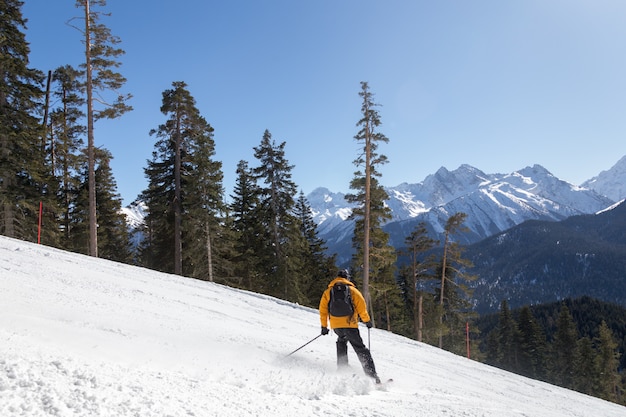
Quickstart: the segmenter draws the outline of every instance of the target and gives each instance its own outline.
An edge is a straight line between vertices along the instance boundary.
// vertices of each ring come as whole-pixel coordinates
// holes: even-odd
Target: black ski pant
[[[364,344],[358,328],[336,328],[334,331],[338,337],[336,344],[337,348],[337,363],[338,367],[348,366],[347,343],[350,342],[361,364],[366,375],[376,379],[377,375],[373,359],[369,350]]]

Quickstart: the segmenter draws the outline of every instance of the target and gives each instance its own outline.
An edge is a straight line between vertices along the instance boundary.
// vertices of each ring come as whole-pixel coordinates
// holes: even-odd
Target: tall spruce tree
[[[232,272],[232,266],[229,261],[230,246],[232,239],[228,234],[228,229],[224,224],[227,213],[227,207],[223,199],[224,192],[222,184],[223,179],[222,162],[214,160],[215,154],[214,130],[203,117],[199,116],[197,122],[197,133],[189,144],[188,152],[190,163],[183,173],[185,187],[184,216],[189,220],[183,224],[183,233],[186,237],[185,242],[184,265],[184,274],[192,277],[214,282],[217,276],[229,276]]]
[[[119,92],[127,80],[116,70],[121,64],[118,60],[125,52],[117,46],[120,42],[119,38],[111,34],[110,29],[100,22],[101,17],[106,14],[95,10],[95,6],[106,7],[106,0],[76,0],[76,7],[84,11],[84,27],[78,28],[84,36],[85,54],[85,61],[83,65],[85,72],[85,84],[87,111],[87,131],[88,143],[87,148],[89,187],[89,255],[98,257],[97,233],[96,182],[95,173],[96,165],[94,131],[94,122],[104,118],[111,119],[120,117],[124,113],[133,109],[126,103],[132,96],[128,94],[123,94]],[[111,101],[107,101],[106,95],[111,95]]]
[[[210,279],[210,274],[212,251],[210,245],[212,233],[216,230],[216,215],[224,208],[221,198],[221,164],[210,159],[214,153],[213,129],[200,114],[195,104],[195,100],[187,89],[185,82],[174,82],[171,89],[164,91],[161,111],[168,120],[149,133],[157,137],[152,159],[145,170],[148,181],[148,189],[141,194],[148,208],[146,219],[146,241],[142,243],[141,256],[146,265],[152,268],[181,275],[197,274],[205,279]],[[198,230],[203,230],[204,238],[195,241]],[[185,246],[190,249],[188,254],[182,254]],[[183,269],[183,260],[189,264]]]
[[[395,252],[388,242],[390,237],[382,229],[382,223],[391,218],[390,209],[383,203],[389,197],[377,179],[382,176],[377,168],[388,162],[386,156],[377,152],[379,144],[388,142],[388,138],[377,130],[382,123],[377,109],[378,105],[373,100],[373,95],[367,82],[361,82],[361,90],[358,95],[362,98],[361,118],[357,123],[359,130],[354,139],[363,145],[362,150],[354,162],[358,169],[349,187],[357,193],[346,195],[346,201],[358,204],[351,216],[356,219],[353,244],[357,252],[353,260],[354,270],[360,272],[364,296],[373,319],[386,317],[387,325],[390,325],[385,309],[390,305],[387,295],[392,295],[395,301],[400,297],[399,290],[393,294],[394,276]],[[373,305],[370,288],[372,282],[378,284],[376,306]],[[373,313],[377,307],[377,314]]]
[[[232,227],[234,231],[234,252],[235,256],[234,261],[235,268],[234,275],[239,278],[231,284],[256,292],[261,292],[262,288],[259,276],[260,272],[259,241],[258,236],[262,235],[262,226],[256,215],[259,202],[259,194],[257,185],[247,161],[242,160],[238,163],[236,172],[237,176],[233,194],[231,196],[230,211],[232,218]]]
[[[54,102],[58,104],[50,113],[48,130],[50,135],[50,149],[49,153],[53,170],[59,182],[59,189],[58,196],[61,215],[61,228],[63,232],[61,247],[69,249],[74,247],[72,240],[72,217],[81,182],[80,169],[83,165],[85,155],[82,151],[83,143],[82,137],[87,129],[80,122],[85,115],[81,109],[85,102],[82,95],[81,78],[80,71],[66,65],[55,70],[52,76],[54,87],[52,91]]]
[[[300,280],[300,276],[303,266],[300,256],[307,245],[300,233],[300,225],[294,213],[296,189],[296,185],[291,179],[291,172],[292,168],[285,156],[285,142],[277,144],[273,141],[270,133],[267,129],[263,135],[260,145],[254,148],[254,154],[260,165],[252,170],[257,183],[258,203],[258,208],[257,212],[263,226],[264,234],[261,258],[262,268],[261,278],[268,294],[292,301],[301,303],[305,302],[304,289]]]
[[[26,29],[26,22],[21,13],[23,2],[18,0],[5,0],[0,3],[0,176],[0,233],[7,236],[37,242],[39,205],[42,201],[44,209],[56,197],[48,182],[52,178],[51,167],[46,163],[42,142],[44,138],[44,131],[37,115],[41,108],[43,74],[39,71],[28,67],[29,46],[22,31]],[[58,226],[54,223],[43,229],[55,234]]]

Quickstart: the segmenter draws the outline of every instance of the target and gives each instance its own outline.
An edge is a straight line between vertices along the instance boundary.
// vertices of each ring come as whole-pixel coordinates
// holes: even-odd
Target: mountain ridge
[[[537,164],[506,174],[488,174],[467,164],[463,164],[451,172],[444,166],[418,184],[403,183],[395,187],[385,187],[390,198],[385,202],[392,210],[392,219],[383,226],[389,232],[391,245],[397,248],[403,246],[405,237],[421,222],[427,223],[434,238],[441,234],[449,215],[463,211],[467,216],[465,224],[471,231],[458,239],[464,244],[474,243],[528,220],[561,220],[574,215],[594,213],[613,205],[616,201],[596,191],[592,186],[602,189],[602,178],[590,183],[590,187],[577,186],[557,178],[545,168]],[[354,206],[343,200],[344,194],[333,192],[323,187],[319,187],[307,196],[320,237],[328,243],[328,253],[337,253],[340,262],[348,262],[351,254],[351,236],[347,231],[346,219]],[[626,158],[619,162],[624,165],[622,180],[626,184]],[[609,172],[620,171],[614,167]],[[615,182],[615,174],[610,179]]]

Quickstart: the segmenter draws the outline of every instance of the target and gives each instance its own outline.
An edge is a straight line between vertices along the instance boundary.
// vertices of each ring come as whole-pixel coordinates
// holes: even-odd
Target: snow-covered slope
[[[353,372],[338,373],[335,368],[334,336],[322,336],[288,358],[284,356],[319,334],[318,312],[269,297],[102,260],[0,237],[0,415],[4,417],[33,416],[275,416],[381,416],[552,417],[625,416],[626,408],[611,403],[515,375],[373,328],[369,342],[380,375],[396,379],[386,392],[378,390],[363,375],[352,350],[349,354]],[[367,341],[367,330],[362,327],[362,334]]]

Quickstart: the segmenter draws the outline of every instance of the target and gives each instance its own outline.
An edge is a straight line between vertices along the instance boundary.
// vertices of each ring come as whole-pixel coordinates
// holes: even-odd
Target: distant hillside
[[[574,299],[570,298],[557,302],[530,306],[531,313],[543,330],[548,342],[552,341],[557,330],[556,326],[562,304],[567,306],[577,327],[579,338],[588,337],[592,340],[598,336],[598,329],[602,321],[605,321],[613,334],[615,340],[618,344],[618,351],[622,354],[620,360],[620,369],[626,369],[626,307],[604,302],[590,297],[581,297]],[[479,343],[484,350],[489,334],[498,327],[499,319],[499,311],[479,317],[474,323],[479,331]],[[518,320],[520,309],[512,309],[511,313],[514,319]]]
[[[595,215],[574,216],[560,222],[528,221],[468,247],[464,255],[474,263],[471,273],[478,275],[479,279],[475,284],[474,298],[477,312],[484,313],[496,311],[502,300],[506,299],[511,308],[551,302],[573,297],[590,296],[604,301],[626,306],[626,204],[623,203]]]

